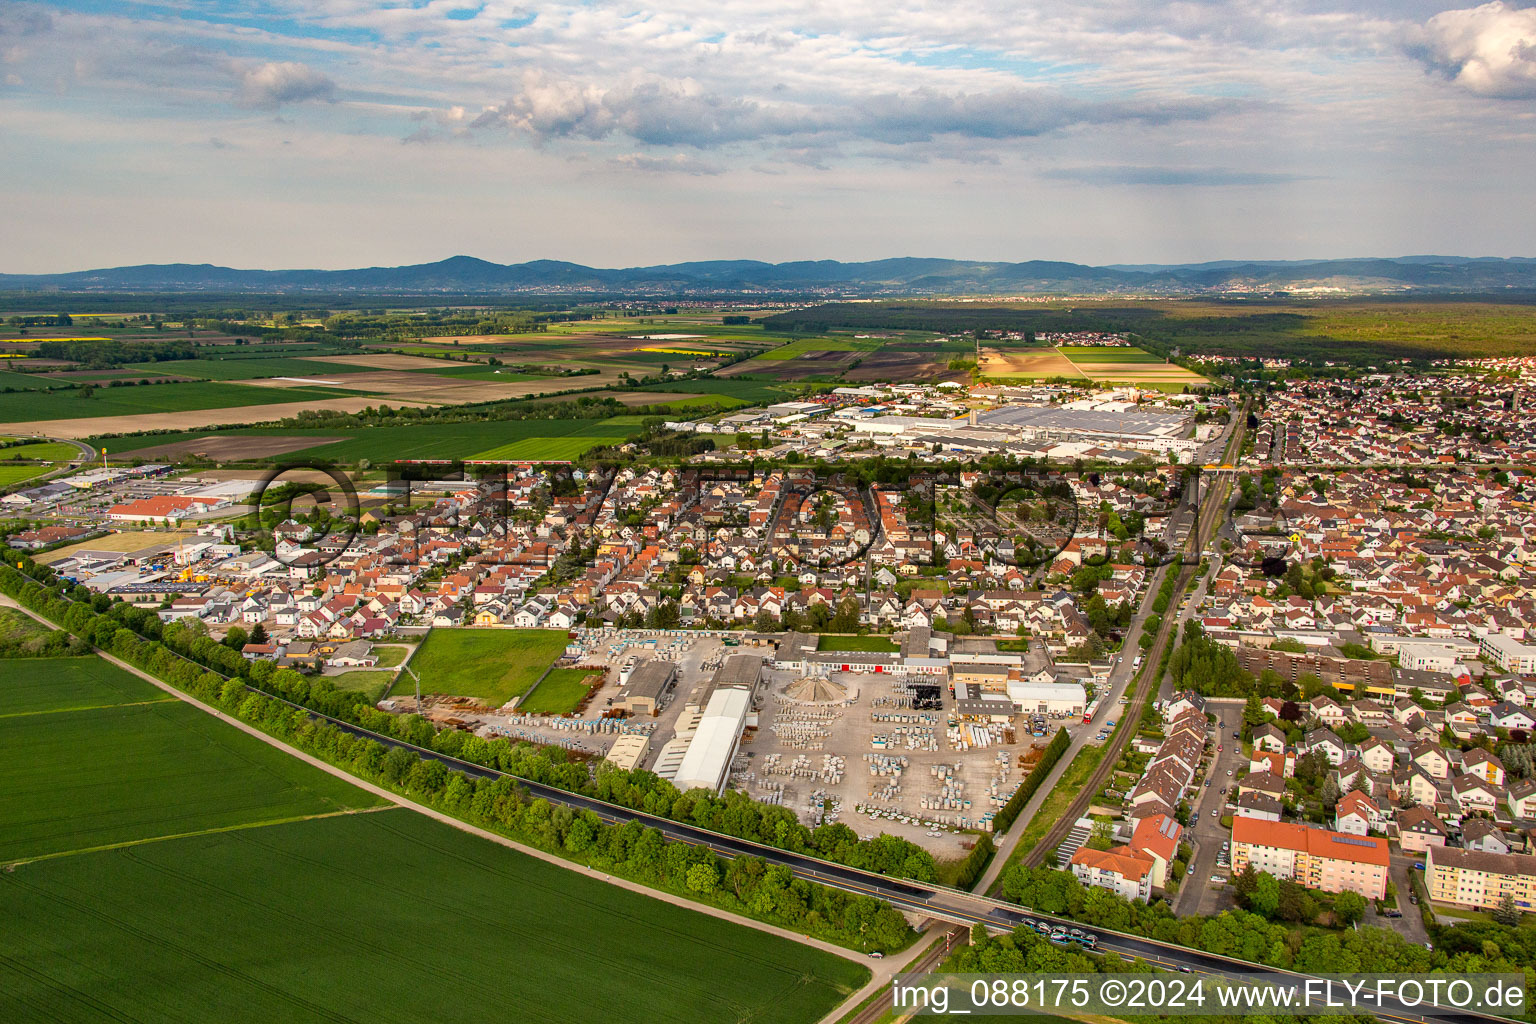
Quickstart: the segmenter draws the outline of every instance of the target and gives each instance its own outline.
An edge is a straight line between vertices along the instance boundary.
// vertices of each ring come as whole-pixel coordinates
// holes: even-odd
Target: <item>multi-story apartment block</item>
[[[1510,896],[1518,908],[1525,911],[1536,910],[1536,856],[1434,847],[1425,850],[1426,886],[1432,900],[1481,909],[1495,909],[1505,896]]]
[[[1385,896],[1389,864],[1388,846],[1385,839],[1351,835],[1294,824],[1239,817],[1233,821],[1232,858],[1233,870],[1241,873],[1250,863],[1256,871],[1266,871],[1280,879],[1292,879],[1305,886],[1327,892],[1355,891],[1370,899],[1379,899]]]

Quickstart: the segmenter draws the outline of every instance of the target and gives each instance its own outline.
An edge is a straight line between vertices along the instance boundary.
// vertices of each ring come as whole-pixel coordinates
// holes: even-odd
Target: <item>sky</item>
[[[1512,0],[1460,5],[1424,0],[838,0],[655,0],[650,4],[490,0],[0,0],[0,273],[45,273],[143,263],[188,262],[251,268],[336,268],[424,263],[461,253],[504,263],[556,258],[605,268],[724,258],[861,260],[903,256],[1121,263],[1407,255],[1536,256],[1536,7]]]

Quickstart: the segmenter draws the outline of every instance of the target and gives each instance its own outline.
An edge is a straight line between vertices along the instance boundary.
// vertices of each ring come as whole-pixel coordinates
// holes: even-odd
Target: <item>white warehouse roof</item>
[[[750,709],[751,691],[744,688],[724,687],[716,690],[710,698],[698,727],[688,747],[674,780],[680,791],[701,788],[716,792],[724,778]]]

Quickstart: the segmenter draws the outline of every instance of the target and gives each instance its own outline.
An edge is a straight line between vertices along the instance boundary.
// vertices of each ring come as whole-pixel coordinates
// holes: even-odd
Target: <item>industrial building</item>
[[[702,713],[671,780],[681,790],[701,788],[718,793],[722,787],[748,721],[756,688],[762,674],[762,659],[754,655],[738,654],[725,659],[701,694],[689,698],[702,703]]]
[[[677,679],[676,665],[660,660],[647,660],[635,668],[621,686],[620,692],[613,705],[617,709],[628,711],[632,714],[655,715],[665,695],[671,691]]]
[[[640,734],[626,734],[618,737],[606,755],[606,759],[621,770],[632,771],[639,768],[650,748],[650,737]]]

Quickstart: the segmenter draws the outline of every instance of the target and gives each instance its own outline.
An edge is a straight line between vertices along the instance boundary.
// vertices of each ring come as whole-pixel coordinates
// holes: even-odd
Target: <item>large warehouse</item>
[[[977,416],[978,425],[985,428],[1005,428],[1017,430],[1024,441],[1088,441],[1120,444],[1163,451],[1174,450],[1194,450],[1196,443],[1188,437],[1194,421],[1188,412],[1140,407],[1129,403],[1115,403],[1112,407],[1094,408],[1010,405],[981,412]]]
[[[737,654],[725,659],[710,682],[701,717],[672,780],[680,790],[703,788],[718,793],[722,787],[751,710],[752,698],[762,673],[763,659],[755,655]]]

